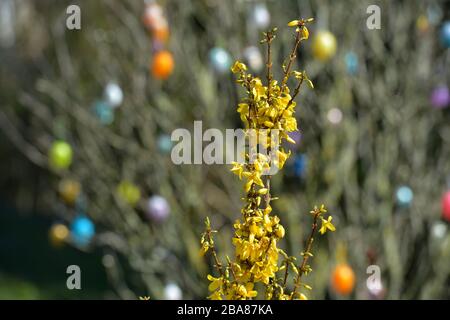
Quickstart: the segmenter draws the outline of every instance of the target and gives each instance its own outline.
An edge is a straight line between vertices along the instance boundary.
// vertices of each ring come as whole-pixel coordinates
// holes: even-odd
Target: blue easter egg
[[[443,25],[442,27],[440,37],[441,35],[441,41],[444,47],[449,48],[450,48],[450,21],[446,21]]]
[[[306,174],[307,158],[305,154],[301,154],[295,156],[293,164],[293,172],[296,177],[304,177]]]
[[[90,241],[95,234],[95,227],[92,221],[88,218],[84,216],[77,216],[73,221],[71,225],[71,235],[73,240],[77,245],[82,246],[88,245]]]
[[[397,189],[396,194],[397,203],[401,206],[409,206],[411,203],[413,199],[413,191],[407,186],[402,186]]]
[[[345,61],[347,72],[350,74],[356,74],[358,70],[358,59],[357,55],[353,52],[348,52],[345,56]]]
[[[107,102],[103,101],[97,101],[94,105],[93,109],[95,114],[99,120],[102,124],[107,125],[111,124],[114,120],[114,111],[113,109]]]
[[[171,139],[170,135],[164,134],[159,136],[157,142],[158,148],[162,153],[166,153],[166,154],[171,152],[173,144]]]
[[[231,58],[228,52],[224,49],[219,47],[212,48],[209,54],[210,61],[212,65],[215,70],[221,73],[224,73],[229,71],[232,63]]]

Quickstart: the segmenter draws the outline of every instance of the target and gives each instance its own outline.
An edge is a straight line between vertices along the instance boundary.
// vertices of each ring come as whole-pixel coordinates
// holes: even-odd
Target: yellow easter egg
[[[69,236],[69,231],[68,229],[65,225],[57,223],[59,224],[55,224],[50,228],[49,235],[49,239],[51,244],[55,247],[61,247]]]
[[[335,36],[331,32],[327,31],[319,31],[314,38],[312,45],[313,56],[317,59],[321,61],[326,61],[330,59],[335,55],[337,48],[337,42]]]
[[[58,190],[59,194],[64,201],[69,205],[73,205],[78,197],[80,193],[81,189],[80,183],[74,180],[68,179],[64,179],[59,183]]]

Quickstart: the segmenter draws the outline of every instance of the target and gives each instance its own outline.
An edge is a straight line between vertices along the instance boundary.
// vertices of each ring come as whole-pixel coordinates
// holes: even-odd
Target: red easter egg
[[[446,221],[450,222],[450,191],[448,191],[443,195],[442,200],[442,216]]]

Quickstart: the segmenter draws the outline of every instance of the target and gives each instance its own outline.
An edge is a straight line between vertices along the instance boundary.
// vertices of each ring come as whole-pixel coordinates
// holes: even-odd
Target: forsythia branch
[[[273,78],[271,44],[275,36],[276,28],[264,33],[263,43],[267,43],[267,84],[263,84],[262,80],[248,73],[246,65],[237,60],[230,70],[239,76],[237,82],[246,90],[247,96],[238,105],[237,111],[245,127],[246,136],[250,139],[256,136],[257,146],[249,143],[249,149],[245,156],[245,163],[234,162],[231,170],[240,180],[244,180],[245,203],[241,211],[241,218],[234,223],[234,236],[232,240],[235,250],[235,262],[227,257],[227,266],[224,271],[216,253],[209,219],[206,220],[206,230],[201,239],[202,253],[211,251],[220,277],[207,276],[210,281],[209,289],[212,293],[209,299],[251,299],[258,296],[257,283],[265,288],[265,298],[283,300],[299,298],[306,299],[305,295],[297,291],[300,286],[310,289],[308,285],[301,283],[301,277],[312,270],[307,263],[313,255],[311,251],[314,237],[320,218],[323,224],[319,231],[323,234],[328,230],[334,231],[330,216],[326,221],[322,216],[326,211],[324,205],[311,211],[313,215],[313,226],[304,251],[301,265],[297,267],[294,262],[296,258],[289,256],[276,245],[286,234],[278,216],[272,213],[271,200],[277,199],[271,195],[271,168],[282,169],[291,152],[278,147],[285,140],[291,143],[296,143],[289,136],[290,132],[297,131],[297,121],[294,115],[296,104],[294,100],[299,93],[302,83],[306,82],[313,87],[305,72],[291,71],[300,43],[308,38],[309,32],[305,24],[313,19],[291,21],[288,25],[296,27],[296,36],[294,46],[289,56],[287,66],[283,66],[283,78],[280,86]],[[294,290],[290,293],[286,292],[289,270],[294,271],[297,275],[294,282]],[[287,84],[291,74],[299,81],[292,96]],[[282,278],[277,277],[277,273],[285,270]],[[279,266],[279,254],[285,258]],[[265,154],[261,153],[262,149],[266,150]]]

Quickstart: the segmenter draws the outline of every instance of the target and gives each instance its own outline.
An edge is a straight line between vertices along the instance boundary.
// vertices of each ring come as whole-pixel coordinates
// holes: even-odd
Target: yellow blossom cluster
[[[296,27],[296,38],[293,50],[287,63],[283,65],[283,78],[281,82],[273,79],[270,49],[272,41],[275,37],[276,28],[265,33],[263,41],[268,45],[267,72],[267,85],[261,79],[248,73],[246,65],[237,60],[230,70],[239,76],[237,81],[246,91],[246,96],[236,107],[244,126],[248,139],[255,138],[259,146],[266,150],[266,154],[260,152],[254,143],[245,155],[245,163],[234,162],[231,171],[244,181],[245,203],[241,211],[241,218],[234,223],[234,236],[232,240],[235,250],[235,261],[233,262],[227,257],[228,263],[223,267],[216,254],[209,219],[206,223],[206,230],[201,239],[202,253],[211,251],[215,261],[219,276],[208,275],[210,295],[209,299],[249,299],[263,296],[259,292],[259,288],[265,289],[264,298],[269,299],[306,299],[305,294],[296,291],[301,286],[310,290],[309,286],[300,282],[301,275],[308,273],[311,269],[307,262],[311,255],[312,236],[308,241],[306,250],[302,253],[303,259],[301,266],[295,264],[295,257],[290,257],[276,245],[284,237],[285,231],[278,216],[272,213],[271,201],[277,199],[271,196],[270,185],[271,176],[266,173],[273,165],[281,170],[291,153],[279,147],[284,140],[295,143],[288,133],[298,130],[297,121],[294,114],[296,105],[295,99],[304,81],[312,88],[314,87],[305,72],[290,71],[300,42],[308,38],[309,32],[305,25],[313,19],[291,21],[288,25]],[[312,235],[317,227],[318,218],[322,221],[321,233],[335,229],[331,222],[331,215],[326,221],[322,216],[327,210],[322,206],[311,211],[314,220]],[[297,275],[293,290],[289,293],[286,281],[289,268]],[[296,83],[292,95],[287,83],[292,77]],[[277,272],[285,272],[284,281],[277,277]]]

